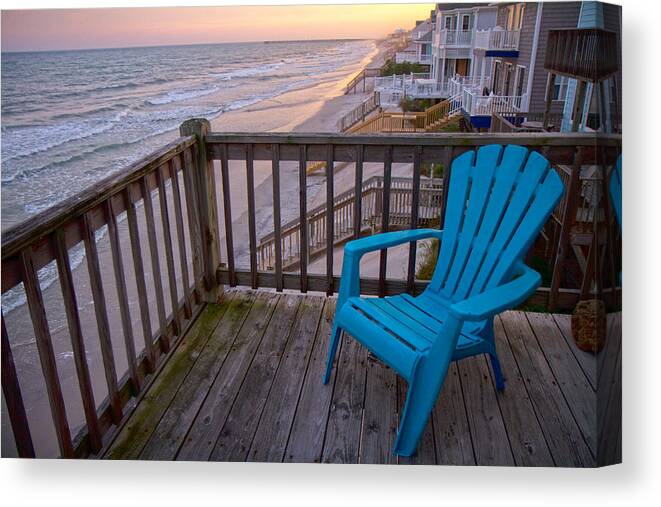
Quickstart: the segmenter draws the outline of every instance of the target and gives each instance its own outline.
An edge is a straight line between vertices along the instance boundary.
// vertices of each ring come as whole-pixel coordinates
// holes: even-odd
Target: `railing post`
[[[220,263],[220,256],[218,224],[218,216],[213,161],[207,157],[205,137],[210,130],[210,123],[204,118],[195,118],[184,121],[180,127],[180,135],[185,136],[196,135],[196,160],[195,185],[199,209],[202,244],[202,253],[204,269],[204,281],[205,293],[203,297],[204,301],[210,303],[216,303],[222,289],[216,280],[216,271]]]

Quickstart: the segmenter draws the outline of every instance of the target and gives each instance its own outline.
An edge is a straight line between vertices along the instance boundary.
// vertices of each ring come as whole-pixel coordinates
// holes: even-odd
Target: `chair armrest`
[[[366,253],[379,250],[397,245],[429,238],[441,239],[443,231],[435,229],[416,229],[410,230],[390,232],[373,235],[348,242],[345,247],[337,308],[338,313],[347,298],[358,296],[360,292],[360,259]]]
[[[541,284],[541,275],[522,263],[518,263],[515,273],[519,275],[514,279],[502,285],[452,305],[449,310],[454,316],[464,321],[482,321],[503,311],[517,306],[527,299]]]
[[[397,231],[377,234],[372,236],[369,236],[348,242],[345,247],[345,255],[358,256],[360,257],[366,253],[387,248],[401,244],[429,238],[441,239],[443,231],[435,229],[414,229],[412,230]]]

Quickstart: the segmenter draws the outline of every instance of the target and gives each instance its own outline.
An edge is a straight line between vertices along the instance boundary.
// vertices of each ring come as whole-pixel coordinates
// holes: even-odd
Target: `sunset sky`
[[[2,51],[17,51],[71,49],[251,41],[343,38],[378,38],[398,28],[413,28],[416,19],[427,18],[434,4],[409,4],[250,6],[86,9],[34,10],[2,10]]]

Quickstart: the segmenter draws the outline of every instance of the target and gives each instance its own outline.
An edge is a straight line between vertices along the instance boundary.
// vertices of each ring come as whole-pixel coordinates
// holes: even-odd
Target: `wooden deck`
[[[487,359],[478,356],[453,364],[415,457],[397,460],[391,453],[407,385],[351,338],[344,338],[331,382],[325,387],[321,381],[336,299],[261,291],[226,291],[220,305],[208,305],[147,390],[106,451],[105,457],[116,459],[200,460],[282,462],[397,463],[477,465],[566,466],[594,466],[597,454],[597,368],[595,356],[577,350],[571,338],[569,316],[537,313],[506,312],[495,320],[497,344],[507,383],[505,392],[496,392]]]

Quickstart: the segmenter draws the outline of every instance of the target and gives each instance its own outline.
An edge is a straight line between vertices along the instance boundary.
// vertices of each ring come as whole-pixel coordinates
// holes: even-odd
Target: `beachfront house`
[[[582,118],[578,123],[582,130],[593,128],[597,100],[592,90],[602,86],[589,85],[581,98],[576,96],[577,80],[568,75],[558,74],[547,94],[549,73],[544,65],[550,30],[595,27],[614,33],[616,48],[620,37],[620,10],[618,6],[593,2],[564,2],[558,3],[524,2],[509,2],[496,4],[438,4],[435,13],[430,73],[404,76],[389,76],[377,80],[376,88],[381,94],[381,103],[395,105],[404,97],[437,99],[453,99],[449,114],[463,113],[473,128],[490,128],[492,113],[542,113],[549,102],[549,113],[554,120],[547,125],[555,129],[570,130],[573,109],[581,111]],[[620,117],[617,111],[620,93],[621,72],[617,70],[602,84],[610,118]],[[574,108],[574,101],[578,98],[585,101],[581,108]],[[618,48],[615,58],[620,59]]]
[[[411,43],[402,51],[395,53],[395,59],[396,63],[402,63],[406,62],[426,65],[430,65],[432,61],[432,38],[435,22],[435,11],[432,11],[430,19],[417,21],[416,25],[411,34]]]

